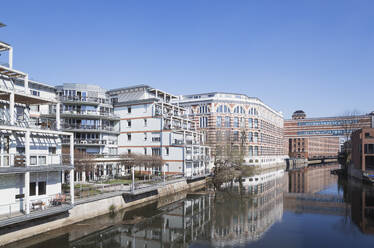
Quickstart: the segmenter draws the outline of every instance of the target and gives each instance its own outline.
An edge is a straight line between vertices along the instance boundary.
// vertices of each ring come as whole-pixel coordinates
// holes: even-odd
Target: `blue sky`
[[[287,119],[295,109],[303,109],[310,117],[338,115],[354,110],[365,112],[374,111],[374,1],[368,0],[281,0],[239,0],[231,1],[227,0],[143,1],[139,0],[127,1],[40,1],[2,1],[0,21],[8,25],[0,30],[0,39],[14,46],[14,68],[30,73],[32,79],[55,85],[67,82],[97,84],[106,88],[122,87],[143,83],[177,94],[185,94],[216,91],[235,92],[258,97],[275,109],[282,111]]]

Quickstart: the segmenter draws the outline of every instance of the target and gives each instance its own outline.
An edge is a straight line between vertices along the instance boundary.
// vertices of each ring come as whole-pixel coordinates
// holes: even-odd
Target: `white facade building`
[[[62,192],[63,172],[68,170],[70,177],[70,192],[74,192],[73,178],[74,168],[73,137],[70,133],[60,132],[60,115],[55,118],[40,118],[40,111],[47,110],[49,105],[54,105],[59,109],[59,104],[56,98],[53,87],[29,80],[27,74],[13,69],[12,47],[0,41],[0,52],[3,54],[8,52],[8,64],[0,66],[0,227],[32,219],[34,210],[50,209],[45,214],[49,215],[64,212],[71,208],[74,203],[74,194],[67,196]],[[62,136],[70,137],[70,148],[66,154],[62,154],[62,145],[61,140]],[[44,216],[39,212],[39,217]]]
[[[120,133],[118,147],[120,153],[132,153],[161,156],[165,163],[165,174],[182,174],[186,176],[192,176],[203,175],[210,170],[211,166],[210,161],[210,151],[209,147],[202,145],[204,143],[203,136],[196,129],[195,122],[185,117],[185,109],[175,104],[170,103],[177,98],[176,97],[160,90],[155,89],[145,85],[110,90],[108,93],[114,106],[114,113],[121,118],[120,123]],[[141,173],[150,173],[138,168]],[[158,172],[164,168],[158,168]]]

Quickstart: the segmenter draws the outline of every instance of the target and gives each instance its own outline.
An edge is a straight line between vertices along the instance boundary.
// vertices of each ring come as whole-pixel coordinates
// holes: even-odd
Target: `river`
[[[234,183],[225,187],[219,193],[205,188],[195,192],[185,192],[136,208],[123,210],[96,218],[13,244],[7,247],[50,248],[106,248],[129,247],[135,248],[166,247],[311,247],[374,247],[374,187],[366,185],[352,179],[345,179],[330,173],[337,165],[311,167],[287,172],[280,171],[276,173],[258,176],[258,180],[244,181],[242,189]]]

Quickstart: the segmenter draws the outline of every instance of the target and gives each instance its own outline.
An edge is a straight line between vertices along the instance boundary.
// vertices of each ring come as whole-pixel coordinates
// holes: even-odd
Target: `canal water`
[[[286,172],[280,171],[250,179],[244,179],[242,189],[233,183],[218,193],[205,188],[195,192],[184,192],[147,205],[102,216],[11,245],[10,247],[47,248],[106,248],[129,247],[135,248],[156,247],[311,247],[374,247],[374,189],[355,180],[342,178],[330,173],[337,165],[312,167]]]

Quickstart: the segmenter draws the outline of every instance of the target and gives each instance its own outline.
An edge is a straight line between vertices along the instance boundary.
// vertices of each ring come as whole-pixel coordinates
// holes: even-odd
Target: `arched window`
[[[243,107],[241,106],[237,106],[236,108],[235,106],[234,113],[246,114],[245,113],[245,111]]]
[[[223,112],[226,113],[230,113],[230,110],[228,106],[226,105],[224,105]]]
[[[221,113],[223,112],[223,105],[221,105],[217,107],[216,112]]]

